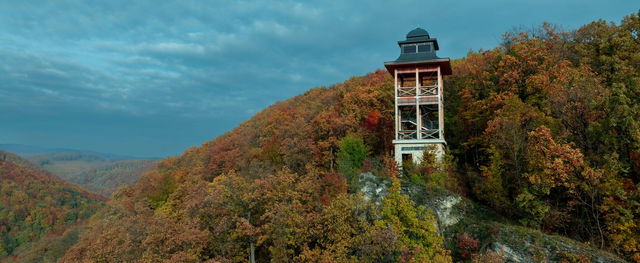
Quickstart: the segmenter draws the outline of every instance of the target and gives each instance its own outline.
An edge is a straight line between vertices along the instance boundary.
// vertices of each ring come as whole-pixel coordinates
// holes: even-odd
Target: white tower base
[[[423,155],[425,148],[433,148],[432,152],[435,156],[437,161],[442,161],[443,155],[444,155],[445,141],[443,140],[393,140],[395,150],[394,153],[395,160],[401,167],[404,160],[411,159],[415,163],[419,163],[422,161]]]

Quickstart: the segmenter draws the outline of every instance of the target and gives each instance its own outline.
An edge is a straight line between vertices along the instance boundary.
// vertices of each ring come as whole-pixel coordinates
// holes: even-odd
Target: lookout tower
[[[395,159],[400,165],[405,161],[421,162],[423,151],[428,147],[434,151],[436,158],[441,159],[444,152],[445,141],[444,136],[443,91],[442,75],[451,75],[452,71],[449,58],[440,58],[436,56],[436,52],[439,48],[437,39],[430,37],[427,31],[421,28],[417,28],[406,34],[406,40],[398,41],[401,52],[399,57],[395,61],[385,62],[384,64],[389,73],[393,75],[395,80],[395,137],[393,141],[395,150]]]

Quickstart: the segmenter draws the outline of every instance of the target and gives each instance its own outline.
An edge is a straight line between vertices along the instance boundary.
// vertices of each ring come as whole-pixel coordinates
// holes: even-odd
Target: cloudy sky
[[[165,156],[178,154],[186,148],[210,140],[249,118],[264,107],[318,86],[327,86],[381,68],[384,61],[394,60],[400,52],[395,42],[416,26],[422,27],[439,40],[441,57],[462,58],[469,50],[490,49],[499,44],[501,34],[516,27],[530,28],[547,21],[571,30],[598,18],[618,22],[622,17],[639,10],[638,0],[570,0],[566,1],[548,0],[525,1],[509,0],[407,1],[403,0],[367,1],[197,1],[119,0],[99,1],[61,0],[41,1],[22,0],[18,1],[0,1],[0,142],[82,149],[138,156]]]

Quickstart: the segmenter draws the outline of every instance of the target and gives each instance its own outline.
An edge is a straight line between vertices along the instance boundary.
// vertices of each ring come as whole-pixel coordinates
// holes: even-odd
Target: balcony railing
[[[439,139],[439,129],[429,129],[423,128],[421,132],[421,139]]]
[[[420,139],[439,139],[439,130],[437,129],[423,129],[420,133]],[[398,131],[398,139],[403,140],[409,140],[418,139],[417,136],[417,131],[413,130],[406,130],[402,131]]]
[[[438,87],[437,85],[434,85],[430,86],[423,86],[419,87],[419,96],[427,96],[438,95]]]
[[[418,92],[418,96],[429,96],[438,95],[438,88],[437,84],[432,86],[422,86],[418,88],[419,94]],[[416,96],[416,87],[398,87],[398,97],[412,97]]]
[[[415,130],[407,130],[403,131],[398,131],[398,137],[400,140],[411,139],[417,139],[417,131]]]
[[[399,87],[398,90],[398,97],[410,97],[415,96],[416,92],[416,88],[414,87]]]

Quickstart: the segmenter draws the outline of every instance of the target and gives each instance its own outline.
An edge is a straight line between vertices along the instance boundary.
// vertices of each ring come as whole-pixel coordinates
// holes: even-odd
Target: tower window
[[[414,45],[404,45],[403,48],[403,53],[416,53],[416,46]]]
[[[415,52],[422,53],[431,52],[433,51],[433,47],[432,43],[420,43],[418,44],[406,44],[402,46],[402,53],[417,53]]]
[[[431,52],[431,45],[429,44],[420,44],[418,45],[417,46],[417,51],[420,52]]]

